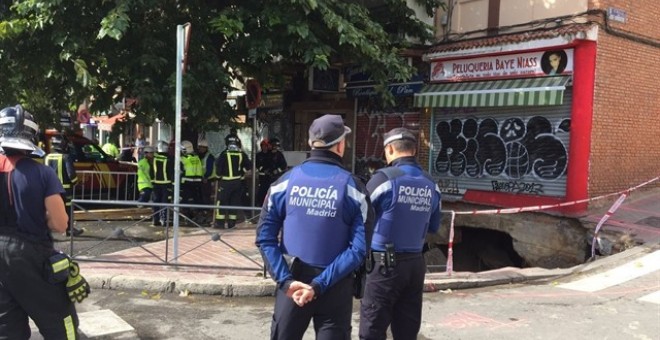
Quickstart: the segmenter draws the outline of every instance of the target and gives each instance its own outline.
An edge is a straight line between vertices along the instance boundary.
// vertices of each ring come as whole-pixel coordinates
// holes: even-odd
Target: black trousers
[[[65,283],[53,284],[46,281],[44,267],[53,250],[45,246],[23,240],[18,237],[0,234],[0,339],[29,339],[31,334],[28,321],[28,316],[33,319],[44,339],[77,339],[78,319],[74,304],[69,300],[66,290]]]
[[[331,287],[321,296],[301,307],[295,304],[291,298],[286,296],[286,291],[278,289],[276,293],[276,300],[271,329],[271,340],[293,340],[302,339],[310,321],[313,320],[317,340],[350,340],[353,297],[353,276],[348,276]],[[309,283],[320,272],[303,270],[303,273],[293,275],[298,281]]]
[[[239,206],[243,205],[243,201],[245,194],[245,188],[242,179],[237,179],[235,180],[220,180],[216,200],[216,205],[218,206],[222,205],[227,206]],[[226,220],[228,228],[233,228],[237,221],[237,211],[234,209],[226,209],[216,209],[216,224],[222,224]]]
[[[188,181],[181,184],[182,192],[182,203],[187,204],[193,204],[202,205],[202,182],[192,182]],[[184,214],[190,218],[194,218],[198,212],[193,209],[187,208],[182,210],[184,210]]]
[[[359,338],[365,340],[386,339],[386,332],[389,325],[394,340],[413,340],[417,338],[421,323],[423,287],[426,267],[424,258],[421,253],[406,257],[397,258],[397,265],[388,272],[378,263],[374,266],[374,270],[367,275],[365,294],[361,302],[359,334]]]
[[[153,203],[169,203],[170,185],[154,184],[153,187]],[[154,222],[161,220],[164,224],[167,220],[168,211],[167,207],[160,207],[154,206],[153,209],[154,216],[152,217]]]
[[[261,175],[259,178],[257,195],[256,196],[255,202],[256,206],[261,207],[263,204],[266,196],[271,184],[273,183],[273,179],[269,176]]]
[[[151,188],[145,188],[141,190],[139,194],[138,202],[149,202],[152,198],[152,193],[153,189]]]

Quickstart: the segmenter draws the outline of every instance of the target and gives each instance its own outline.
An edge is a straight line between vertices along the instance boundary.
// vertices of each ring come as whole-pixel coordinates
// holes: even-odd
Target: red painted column
[[[573,98],[571,112],[570,145],[566,187],[566,202],[588,198],[588,185],[593,115],[593,110],[597,45],[594,41],[581,41],[575,46],[574,55],[573,88]],[[578,212],[586,210],[587,204],[585,203],[562,210],[566,212]]]

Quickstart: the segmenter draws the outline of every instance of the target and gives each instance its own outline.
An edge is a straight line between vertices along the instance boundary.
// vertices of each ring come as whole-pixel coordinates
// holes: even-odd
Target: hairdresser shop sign
[[[571,74],[573,70],[573,49],[558,49],[552,50],[523,53],[481,57],[465,59],[439,59],[431,62],[431,82],[452,81],[459,81],[500,78],[513,78],[527,76],[541,76]]]

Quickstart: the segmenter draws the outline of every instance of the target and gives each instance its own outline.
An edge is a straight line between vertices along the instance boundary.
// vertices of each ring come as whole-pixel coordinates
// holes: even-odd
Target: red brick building
[[[513,0],[457,0],[443,13],[438,13],[436,27],[439,42],[428,50],[425,57],[431,65],[430,83],[414,98],[415,105],[422,108],[419,127],[421,137],[420,156],[445,193],[467,202],[501,206],[521,206],[558,203],[594,197],[630,188],[660,175],[660,92],[656,75],[660,68],[660,2],[650,0],[630,1],[534,1],[523,7]]]

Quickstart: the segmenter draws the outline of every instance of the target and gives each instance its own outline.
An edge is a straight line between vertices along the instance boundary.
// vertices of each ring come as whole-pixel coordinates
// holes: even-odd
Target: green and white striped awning
[[[570,79],[570,76],[547,77],[470,82],[434,84],[426,85],[420,93],[415,94],[414,107],[491,107],[514,106],[528,106],[561,105],[563,101],[563,94]]]

